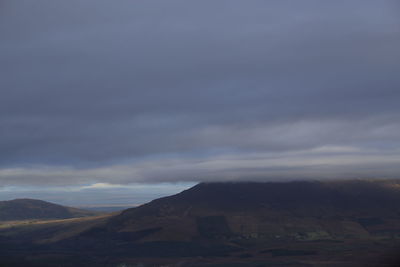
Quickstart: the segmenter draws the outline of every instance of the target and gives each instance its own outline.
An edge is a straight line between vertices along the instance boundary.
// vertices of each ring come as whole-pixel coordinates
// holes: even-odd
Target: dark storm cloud
[[[400,31],[399,6],[395,1],[257,1],[106,1],[2,0],[0,7],[0,89],[0,175],[2,184],[114,182],[118,183],[190,180],[237,179],[241,175],[255,178],[298,177],[333,177],[332,172],[339,166],[344,167],[335,176],[398,176],[400,129],[400,77]],[[256,156],[262,159],[254,167],[248,159]],[[322,157],[321,152],[328,158],[326,162],[312,164]],[[364,168],[373,161],[374,171]]]

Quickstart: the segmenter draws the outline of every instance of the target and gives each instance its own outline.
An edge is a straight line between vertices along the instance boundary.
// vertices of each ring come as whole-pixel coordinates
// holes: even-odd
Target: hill
[[[400,220],[400,191],[394,182],[343,181],[339,182],[301,182],[279,183],[208,183],[198,185],[177,195],[159,199],[137,208],[128,209],[110,221],[109,226],[110,231],[122,231],[131,232],[149,225],[161,228],[157,235],[153,234],[147,237],[163,239],[188,240],[197,237],[216,238],[228,235],[232,237],[254,236],[269,238],[277,238],[310,239],[343,237],[351,234],[355,236],[376,234],[380,231],[378,225],[387,225],[394,220]],[[400,234],[400,224],[398,229],[392,229],[391,234],[395,235]],[[164,231],[168,236],[161,235]]]
[[[90,216],[95,214],[94,212],[68,207],[40,200],[30,199],[17,199],[13,200],[5,201],[0,201],[0,221],[28,220],[33,219],[62,219],[78,217]]]

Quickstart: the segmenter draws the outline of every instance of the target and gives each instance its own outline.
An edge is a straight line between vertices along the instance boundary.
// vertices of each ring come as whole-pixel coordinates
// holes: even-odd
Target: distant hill
[[[30,199],[16,199],[14,200],[4,201],[0,201],[0,221],[26,220],[31,219],[62,219],[78,217],[90,216],[95,214],[95,212],[88,211],[64,206],[40,200]]]

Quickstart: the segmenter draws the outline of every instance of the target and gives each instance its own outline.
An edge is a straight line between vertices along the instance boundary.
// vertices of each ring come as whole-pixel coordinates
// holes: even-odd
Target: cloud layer
[[[335,1],[331,3],[312,1],[142,1],[70,0],[11,1],[5,0],[0,3],[0,89],[0,185],[53,185],[103,183],[117,184],[215,180],[371,177],[400,177],[400,77],[400,31],[399,6],[396,1]]]

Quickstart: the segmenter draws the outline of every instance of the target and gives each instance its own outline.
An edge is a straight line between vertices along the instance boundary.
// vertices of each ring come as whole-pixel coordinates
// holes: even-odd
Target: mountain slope
[[[280,183],[220,183],[200,184],[177,195],[156,200],[137,208],[127,210],[111,220],[108,227],[109,231],[124,232],[141,231],[149,226],[162,229],[156,233],[150,234],[143,240],[191,240],[196,238],[225,237],[233,238],[254,237],[270,239],[290,239],[301,240],[342,238],[346,236],[365,237],[378,234],[400,235],[400,226],[396,227],[396,222],[400,222],[400,192],[393,182],[344,181],[340,182],[302,182]]]
[[[64,206],[47,202],[46,201],[31,199],[17,199],[13,200],[5,201],[0,201],[0,221],[24,220],[33,219],[62,219],[88,216],[96,214],[93,212],[83,210]]]

